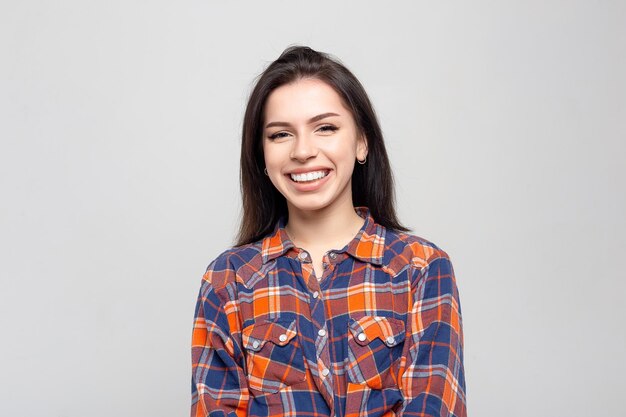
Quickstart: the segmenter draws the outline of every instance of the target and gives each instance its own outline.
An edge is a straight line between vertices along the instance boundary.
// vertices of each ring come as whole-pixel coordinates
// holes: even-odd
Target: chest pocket
[[[400,319],[378,316],[365,316],[358,319],[350,319],[348,333],[348,354],[347,371],[350,382],[369,386],[374,389],[383,389],[397,386],[398,363],[401,356],[405,337],[405,323]]]
[[[303,356],[297,333],[295,320],[287,321],[278,319],[261,321],[253,324],[242,329],[242,342],[246,352],[246,357],[248,385],[252,390],[268,393],[274,393],[283,388],[305,380],[306,373]]]

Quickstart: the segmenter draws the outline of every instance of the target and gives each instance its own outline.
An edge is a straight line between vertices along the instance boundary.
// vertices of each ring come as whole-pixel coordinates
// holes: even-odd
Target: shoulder
[[[235,247],[231,247],[225,250],[210,262],[203,276],[203,284],[209,284],[212,288],[216,290],[235,283],[237,278],[237,274],[240,269],[245,267],[249,267],[262,264],[261,245],[261,241]]]
[[[448,253],[432,241],[420,236],[414,234],[387,229],[385,233],[385,243],[384,264],[393,272],[398,273],[408,268],[419,275],[426,271],[429,265],[440,260],[450,263],[450,259]]]

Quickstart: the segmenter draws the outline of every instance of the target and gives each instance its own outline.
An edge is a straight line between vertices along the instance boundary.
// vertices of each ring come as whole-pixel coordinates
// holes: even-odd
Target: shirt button
[[[281,342],[285,342],[287,339],[287,335],[285,334],[281,334],[279,337],[279,341]]]
[[[359,333],[357,337],[359,341],[365,341],[367,337],[366,337],[365,333]]]
[[[335,252],[330,252],[329,257],[334,260],[335,258],[336,260],[337,254]]]
[[[327,269],[328,265],[326,262],[323,262],[323,268],[326,269]]]
[[[324,369],[323,369],[321,373],[323,377],[327,377],[330,371],[328,371],[330,370],[326,368]]]
[[[319,292],[318,291],[314,291],[312,295],[314,299],[317,299],[319,295]]]
[[[386,341],[387,345],[392,346],[395,344],[395,340],[394,337],[390,336],[388,337],[387,337]]]
[[[257,349],[258,348],[260,344],[259,341],[254,341],[252,345],[254,349]]]
[[[318,335],[322,337],[323,337],[327,334],[326,333],[325,329],[321,329],[318,331]]]
[[[305,260],[307,257],[307,253],[304,251],[303,251],[298,255],[301,260]]]

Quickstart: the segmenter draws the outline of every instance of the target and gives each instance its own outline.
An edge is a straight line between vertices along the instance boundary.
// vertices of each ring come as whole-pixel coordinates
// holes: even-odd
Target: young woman
[[[466,407],[461,312],[453,268],[447,253],[430,241],[410,234],[396,219],[392,176],[382,134],[371,103],[361,84],[347,68],[330,56],[304,46],[289,47],[261,74],[249,98],[242,131],[241,178],[243,217],[236,246],[219,255],[208,267],[203,278],[195,312],[192,347],[192,416],[466,416]]]

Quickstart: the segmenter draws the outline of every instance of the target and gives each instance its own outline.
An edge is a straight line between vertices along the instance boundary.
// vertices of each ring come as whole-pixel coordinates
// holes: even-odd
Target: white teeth
[[[326,171],[315,171],[306,173],[298,174],[290,174],[291,177],[293,181],[299,182],[310,181],[319,179],[324,177],[328,174],[327,173]]]

